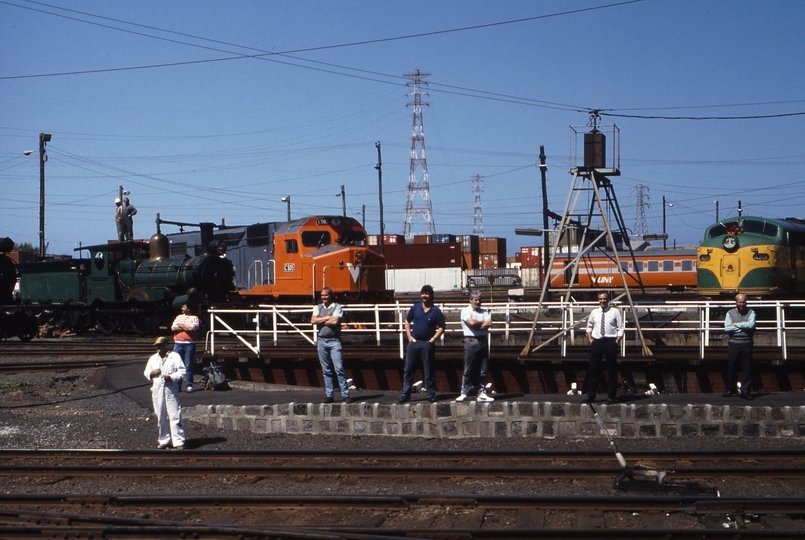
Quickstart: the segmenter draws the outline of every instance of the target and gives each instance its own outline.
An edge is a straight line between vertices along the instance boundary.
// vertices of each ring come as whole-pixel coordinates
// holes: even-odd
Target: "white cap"
[[[119,204],[121,203],[121,199],[119,198],[115,198],[115,204]]]

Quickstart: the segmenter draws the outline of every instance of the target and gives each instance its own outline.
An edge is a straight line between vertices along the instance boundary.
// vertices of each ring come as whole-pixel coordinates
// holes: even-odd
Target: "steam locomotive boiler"
[[[216,242],[207,242],[207,251],[194,257],[168,257],[168,238],[158,233],[148,241],[141,240],[82,247],[76,251],[89,251],[89,258],[49,260],[26,264],[20,267],[20,302],[38,310],[40,324],[47,323],[79,333],[94,328],[105,333],[133,331],[143,335],[153,333],[161,324],[168,324],[181,305],[192,295],[198,303],[226,301],[233,287],[234,270],[230,261],[223,256],[224,247]]]

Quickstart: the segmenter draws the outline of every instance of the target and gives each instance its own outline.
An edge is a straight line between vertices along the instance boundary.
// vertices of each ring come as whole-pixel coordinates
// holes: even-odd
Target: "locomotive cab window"
[[[286,253],[290,254],[291,253],[297,253],[298,251],[298,247],[297,240],[295,239],[286,239],[285,242],[285,249]]]
[[[779,230],[778,226],[764,221],[750,221],[748,220],[743,223],[743,231],[749,233],[754,233],[772,237],[777,237]]]
[[[329,231],[304,231],[302,234],[302,243],[304,247],[310,247],[317,248],[331,244],[331,236]]]

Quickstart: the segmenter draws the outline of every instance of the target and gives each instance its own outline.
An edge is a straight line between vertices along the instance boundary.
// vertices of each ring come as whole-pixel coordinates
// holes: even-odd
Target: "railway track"
[[[172,452],[149,450],[0,450],[0,478],[15,476],[129,476],[152,477],[157,469],[159,477],[204,476],[210,477],[311,475],[349,477],[440,477],[445,478],[513,476],[527,478],[563,477],[578,478],[604,478],[616,476],[621,470],[612,452],[393,452],[332,452],[302,451],[286,452],[238,451],[234,452],[208,451]],[[674,475],[686,479],[711,479],[725,476],[759,478],[805,478],[805,455],[800,451],[718,451],[681,452],[643,451],[629,453],[630,460],[640,462],[653,468],[673,471]]]
[[[107,496],[22,496],[12,501],[0,495],[0,532],[3,538],[262,538],[282,539],[289,538],[424,538],[447,539],[484,538],[512,539],[541,538],[585,539],[602,538],[636,539],[751,538],[772,540],[802,538],[805,499],[736,498],[711,500],[694,497],[545,497],[393,495],[377,496]]]
[[[612,452],[551,452],[263,451],[45,450],[0,450],[0,538],[328,538],[501,538],[633,539],[686,538],[801,538],[805,532],[805,498],[762,493],[758,496],[721,498],[712,492],[683,494],[658,488],[631,491],[607,488],[620,470]],[[784,479],[800,494],[805,474],[802,451],[628,451],[629,461],[657,469],[668,468],[674,477],[712,482],[738,478],[769,485],[773,492]],[[607,496],[551,494],[546,486],[559,481],[573,486],[581,494],[585,484],[602,487]],[[373,486],[383,485],[395,490],[382,494],[358,494],[358,487],[371,480]],[[529,493],[523,486],[535,486],[529,495],[502,495],[516,485],[516,493]],[[472,493],[479,482],[487,486],[486,493]],[[450,494],[445,486],[464,488],[462,492]],[[341,492],[330,493],[331,487],[341,485]]]

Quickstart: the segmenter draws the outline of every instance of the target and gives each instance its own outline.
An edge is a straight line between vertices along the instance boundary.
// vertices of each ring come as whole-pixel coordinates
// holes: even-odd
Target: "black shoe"
[[[409,401],[410,399],[410,395],[402,394],[404,395],[401,395],[398,401],[400,403],[404,403]]]
[[[727,398],[735,396],[733,395],[735,394],[731,391],[724,391],[726,392],[722,393],[722,397]]]
[[[350,396],[344,399],[345,403],[352,403],[358,401],[358,399],[359,398]]]
[[[594,397],[587,397],[580,402],[584,404],[589,404],[594,403],[595,399]]]
[[[606,405],[611,405],[615,403],[615,400],[613,399],[608,398],[605,402]]]
[[[427,400],[431,403],[436,403],[438,401],[436,396],[432,396],[427,398]]]
[[[740,397],[745,400],[752,401],[753,401],[753,397],[751,394],[747,393],[741,393]]]
[[[323,399],[323,403],[328,404],[328,403],[332,403],[334,402],[334,398],[329,396],[327,396]]]

